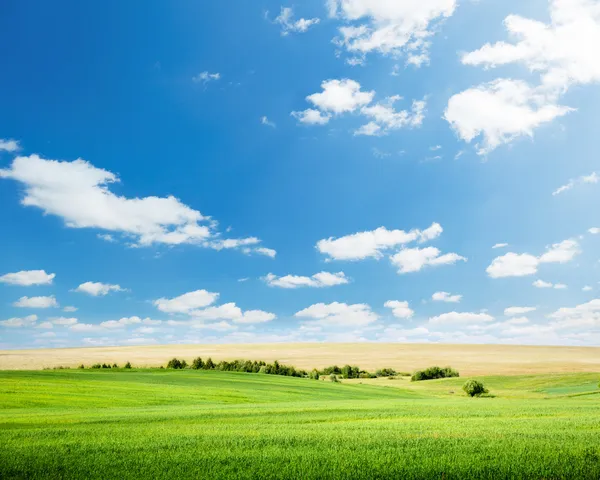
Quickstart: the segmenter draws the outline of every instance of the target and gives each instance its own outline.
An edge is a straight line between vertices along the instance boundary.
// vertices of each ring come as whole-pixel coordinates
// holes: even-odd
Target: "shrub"
[[[329,377],[330,381],[334,383],[340,383],[339,379],[338,379],[337,375],[332,373]]]
[[[375,376],[378,377],[389,377],[394,376],[396,375],[396,371],[394,369],[390,368],[384,368],[376,371]]]
[[[258,373],[263,374],[268,374],[269,372],[267,371],[267,367],[268,366],[264,365],[262,366],[261,366]]]
[[[168,369],[183,369],[187,367],[187,364],[185,360],[180,360],[176,358],[172,358],[168,363],[167,366]]]
[[[338,366],[334,365],[335,366],[330,366],[325,368],[321,373],[324,375],[337,374],[341,374],[341,370]]]
[[[215,365],[211,358],[209,357],[205,363],[203,368],[206,370],[210,370],[215,369]]]
[[[355,366],[345,365],[341,370],[342,377],[346,379],[358,378],[360,371],[359,367]]]
[[[119,368],[117,364],[115,362],[112,366],[112,368]]]
[[[363,379],[376,378],[376,375],[368,372],[362,372],[359,374],[359,378]]]
[[[470,397],[479,396],[485,393],[488,393],[488,390],[484,387],[483,383],[473,379],[469,379],[463,386],[463,389]]]
[[[111,367],[110,365],[103,363],[101,368],[104,369],[110,369]]]
[[[92,370],[93,369],[98,369],[102,368],[102,365],[98,363],[91,365]]]
[[[192,369],[197,369],[195,370],[201,369],[204,367],[204,363],[200,356],[194,359],[191,366]]]
[[[309,377],[309,378],[315,380],[319,380],[320,376],[318,370],[314,369],[310,372]]]
[[[77,368],[81,369],[85,369],[85,368],[84,364],[82,364]]]
[[[129,361],[125,364],[124,368],[127,369],[131,369],[132,367],[131,363]]]
[[[435,379],[442,378],[459,377],[459,372],[455,370],[450,367],[441,368],[437,366],[433,366],[421,371],[417,371],[411,376],[411,381],[418,381]]]

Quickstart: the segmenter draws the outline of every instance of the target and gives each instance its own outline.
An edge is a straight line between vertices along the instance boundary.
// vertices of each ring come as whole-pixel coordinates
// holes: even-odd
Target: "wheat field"
[[[169,359],[176,357],[189,361],[198,356],[218,361],[222,360],[245,359],[271,361],[275,360],[303,369],[321,368],[335,364],[353,364],[367,370],[388,367],[407,372],[433,365],[451,366],[459,370],[462,375],[512,375],[545,373],[600,372],[600,347],[517,346],[501,345],[400,344],[395,343],[282,343],[274,344],[184,345],[133,346],[18,350],[0,350],[0,370],[37,370],[61,366],[74,367],[83,363],[87,366],[100,362],[123,364],[128,361],[139,367],[154,367],[166,364]]]

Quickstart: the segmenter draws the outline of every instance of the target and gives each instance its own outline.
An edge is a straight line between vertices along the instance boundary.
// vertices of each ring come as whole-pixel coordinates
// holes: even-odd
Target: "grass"
[[[278,478],[361,479],[418,478],[473,479],[477,478],[596,479],[600,477],[600,396],[595,386],[600,375],[587,374],[482,378],[496,398],[467,398],[459,389],[465,379],[446,379],[421,382],[381,379],[335,383],[266,375],[205,371],[125,370],[0,371],[0,478],[198,478],[215,479],[228,478],[261,479]]]

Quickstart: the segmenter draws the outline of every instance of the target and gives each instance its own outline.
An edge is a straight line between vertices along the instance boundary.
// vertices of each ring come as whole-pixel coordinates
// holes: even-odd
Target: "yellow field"
[[[219,360],[247,359],[271,361],[275,360],[304,369],[320,368],[330,365],[353,364],[370,371],[384,367],[390,367],[407,372],[434,365],[444,366],[449,365],[459,370],[462,375],[513,375],[533,373],[600,372],[600,347],[547,347],[491,345],[408,344],[370,343],[340,344],[336,343],[296,343],[290,344],[180,345],[175,345],[21,350],[0,350],[0,370],[28,369],[33,370],[61,366],[75,367],[82,363],[87,366],[100,362],[123,364],[129,360],[134,366],[163,366],[171,358],[176,357],[190,361],[197,356]]]

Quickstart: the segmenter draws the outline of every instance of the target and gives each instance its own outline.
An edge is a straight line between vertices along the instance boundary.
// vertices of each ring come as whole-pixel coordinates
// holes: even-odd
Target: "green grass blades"
[[[495,398],[466,398],[450,379],[417,382],[383,380],[375,385],[356,382],[331,382],[263,375],[197,371],[66,371],[0,372],[0,478],[75,478],[330,479],[480,479],[600,479],[600,394],[588,394],[593,376],[481,377]],[[519,386],[522,396],[504,394]]]

